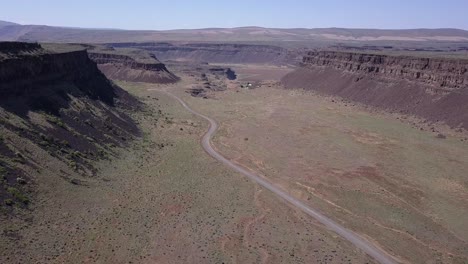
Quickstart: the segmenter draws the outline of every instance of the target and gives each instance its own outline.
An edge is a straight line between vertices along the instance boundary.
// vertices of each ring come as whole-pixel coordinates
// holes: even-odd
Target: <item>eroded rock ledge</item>
[[[138,61],[138,60],[126,55],[98,52],[100,53],[89,51],[89,57],[98,64],[99,69],[109,78],[119,80],[140,82],[159,83],[171,83],[176,82],[180,79],[169,71],[164,64],[158,61],[153,54],[151,58],[147,58],[146,61]]]
[[[286,88],[299,88],[313,90],[321,93],[338,96],[347,99],[394,112],[417,116],[433,122],[443,122],[454,128],[460,127],[468,130],[468,60],[462,59],[448,58],[399,56],[350,52],[330,51],[311,51],[303,58],[302,67],[285,76],[282,81]]]
[[[394,56],[375,54],[352,53],[348,52],[322,51],[314,51],[307,54],[303,60],[304,67],[313,66],[325,66],[357,73],[380,75],[381,77],[399,78],[411,81],[418,81],[437,86],[452,88],[466,88],[468,85],[468,60],[437,58],[424,58],[404,56]]]

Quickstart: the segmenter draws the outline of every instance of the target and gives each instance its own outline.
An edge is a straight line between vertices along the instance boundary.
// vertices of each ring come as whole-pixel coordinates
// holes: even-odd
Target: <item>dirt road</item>
[[[397,261],[385,251],[375,246],[371,243],[365,240],[357,234],[352,231],[347,229],[290,195],[285,191],[277,187],[260,176],[235,164],[214,150],[210,142],[212,137],[218,128],[217,122],[211,118],[192,110],[183,100],[171,93],[165,91],[154,89],[154,91],[162,92],[170,96],[176,100],[186,109],[190,112],[209,121],[210,125],[209,129],[202,139],[202,145],[206,152],[213,157],[227,166],[244,175],[255,182],[274,193],[291,204],[315,219],[345,239],[349,241],[357,247],[380,263],[385,264],[397,263]]]

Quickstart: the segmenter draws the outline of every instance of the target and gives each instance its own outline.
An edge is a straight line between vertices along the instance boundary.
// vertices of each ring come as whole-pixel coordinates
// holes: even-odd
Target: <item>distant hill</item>
[[[8,26],[19,25],[19,24],[14,23],[0,20],[0,27]]]
[[[22,25],[6,22],[0,22],[0,41],[30,41],[53,42],[84,42],[88,43],[125,42],[184,41],[220,41],[224,42],[235,41],[311,41],[315,40],[330,41],[409,41],[418,42],[431,41],[468,42],[468,31],[457,29],[407,29],[401,30],[326,28],[314,28],[310,29],[302,28],[285,29],[273,28],[251,27],[228,28],[187,29],[159,31],[147,30],[125,30],[103,29],[92,29],[57,27],[33,25]]]

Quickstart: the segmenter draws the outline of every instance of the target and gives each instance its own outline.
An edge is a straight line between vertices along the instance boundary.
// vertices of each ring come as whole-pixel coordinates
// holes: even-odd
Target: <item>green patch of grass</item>
[[[11,159],[11,161],[16,163],[25,164],[25,160],[24,159],[19,157],[14,157],[16,158]]]
[[[14,203],[15,202],[11,199],[5,199],[4,201],[5,205],[10,206],[12,206]]]
[[[76,171],[78,170],[78,165],[75,161],[71,160],[73,161],[69,161],[68,166],[69,164],[69,167]]]
[[[68,141],[64,140],[60,143],[64,146],[69,147],[70,147],[70,145]]]
[[[1,184],[5,184],[7,179],[7,176],[6,176],[8,172],[7,171],[4,167],[0,165],[0,182]]]
[[[29,198],[24,195],[21,191],[16,188],[12,187],[8,187],[7,190],[7,192],[11,194],[13,197],[17,199],[24,204],[28,204],[30,202]]]
[[[60,127],[64,129],[66,129],[66,127],[62,120],[59,118],[55,116],[47,115],[46,118],[47,121]]]
[[[79,151],[75,151],[70,154],[73,159],[75,159],[81,157],[82,155]]]
[[[42,146],[46,147],[50,145],[50,143],[44,140],[42,142],[41,140],[38,144],[41,146]]]

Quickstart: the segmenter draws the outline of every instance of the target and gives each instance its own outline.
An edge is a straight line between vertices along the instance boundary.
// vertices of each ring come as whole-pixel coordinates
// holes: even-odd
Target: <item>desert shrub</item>
[[[29,203],[29,199],[22,193],[21,192],[21,191],[16,188],[12,187],[8,187],[7,190],[8,194],[9,193],[14,197],[24,204],[28,204]]]
[[[25,163],[25,160],[21,158],[17,157],[16,157],[12,159],[13,162],[23,164]]]
[[[6,183],[7,177],[7,170],[3,167],[0,165],[0,183]]]
[[[79,151],[75,151],[73,152],[72,152],[66,155],[66,159],[73,160],[74,160],[82,156],[82,155]]]
[[[107,157],[107,153],[103,150],[98,150],[98,153],[101,157],[106,158]]]
[[[70,161],[68,165],[69,165],[69,167],[76,171],[78,170],[78,164],[74,161]]]
[[[40,132],[40,136],[42,140],[49,142],[54,142],[54,138],[51,136],[45,135],[41,133]]]
[[[49,122],[58,126],[65,129],[66,127],[65,125],[61,119],[55,116],[52,116],[48,115],[47,117],[46,115],[46,120]]]
[[[68,150],[64,148],[60,148],[59,152],[61,153],[68,154],[70,153],[69,150]]]
[[[84,121],[85,124],[91,127],[94,127],[90,119],[88,119]]]

